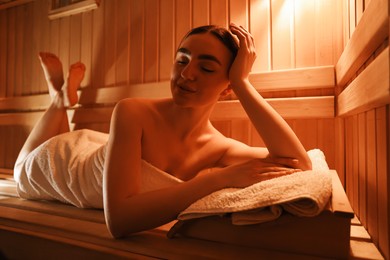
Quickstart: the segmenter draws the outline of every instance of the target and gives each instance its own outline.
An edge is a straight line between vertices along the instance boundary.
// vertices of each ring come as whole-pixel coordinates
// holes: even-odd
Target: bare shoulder
[[[149,114],[151,114],[156,110],[157,104],[161,102],[160,100],[145,99],[137,98],[127,98],[118,102],[115,107],[114,111],[113,116],[120,117],[116,119],[127,121],[129,121],[124,119],[133,119],[144,120],[149,118]]]

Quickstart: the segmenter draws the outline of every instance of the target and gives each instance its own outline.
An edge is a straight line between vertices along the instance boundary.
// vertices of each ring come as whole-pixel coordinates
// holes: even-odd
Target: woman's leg
[[[40,53],[41,64],[45,74],[52,100],[51,104],[42,117],[33,128],[19,154],[16,163],[15,168],[25,159],[28,154],[45,141],[59,134],[69,131],[69,127],[66,109],[67,102],[71,106],[75,105],[78,101],[77,90],[84,76],[85,66],[81,63],[74,64],[70,67],[67,80],[64,85],[59,86],[63,82],[62,65],[59,59],[55,55],[47,53]]]

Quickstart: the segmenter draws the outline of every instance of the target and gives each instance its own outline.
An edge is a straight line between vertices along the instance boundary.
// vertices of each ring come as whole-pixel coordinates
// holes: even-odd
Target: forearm
[[[311,163],[303,146],[295,134],[286,122],[269,104],[256,90],[250,83],[248,80],[236,84],[233,89],[257,131],[262,138],[271,156],[278,157],[285,157],[294,158],[299,160],[299,167],[304,170],[311,169]]]
[[[107,223],[111,232],[114,237],[121,237],[130,234],[154,228],[167,223],[175,219],[180,212],[184,210],[194,202],[199,199],[211,193],[224,187],[223,181],[214,174],[208,174],[196,177],[189,181],[167,188],[139,194],[126,198],[119,202],[105,206]]]

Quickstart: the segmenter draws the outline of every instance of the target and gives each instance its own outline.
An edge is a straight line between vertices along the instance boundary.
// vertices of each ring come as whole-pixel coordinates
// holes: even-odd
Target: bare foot
[[[40,60],[49,89],[49,92],[53,95],[57,92],[61,91],[61,89],[64,83],[62,64],[58,57],[52,53],[40,52],[39,55]]]
[[[64,93],[67,96],[68,100],[70,106],[74,106],[78,101],[77,90],[80,85],[80,84],[84,77],[85,71],[85,66],[82,62],[78,62],[70,66],[67,82],[65,86]]]

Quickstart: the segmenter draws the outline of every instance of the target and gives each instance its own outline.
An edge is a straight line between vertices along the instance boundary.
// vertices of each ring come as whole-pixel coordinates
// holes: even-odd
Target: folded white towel
[[[260,223],[276,219],[282,214],[282,209],[295,215],[300,216],[316,216],[324,209],[331,195],[332,189],[331,175],[329,173],[329,169],[326,163],[324,154],[320,150],[317,149],[309,151],[309,155],[313,163],[313,170],[300,172],[277,178],[257,183],[244,189],[235,189],[237,188],[224,189],[213,193],[195,202],[185,210],[179,214],[178,219],[184,220],[203,217],[213,215],[220,215],[228,213],[232,213],[232,223],[239,225]]]

